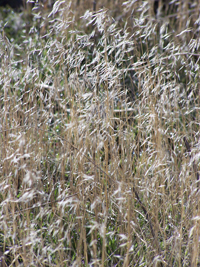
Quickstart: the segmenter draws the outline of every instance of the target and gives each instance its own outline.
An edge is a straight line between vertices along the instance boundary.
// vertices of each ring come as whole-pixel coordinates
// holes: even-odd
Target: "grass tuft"
[[[35,3],[31,13],[29,8],[15,17],[23,21],[19,29],[9,28],[11,15],[2,19],[8,21],[1,32],[0,39],[0,146],[0,253],[1,261],[9,266],[193,266],[200,266],[199,242],[199,183],[200,143],[199,134],[200,110],[199,90],[200,86],[199,49],[199,1],[166,1],[165,5],[158,4],[159,1],[108,1],[96,2],[88,1],[84,9],[83,1],[71,2],[57,0],[51,10],[39,3]],[[12,30],[16,36],[11,39]]]

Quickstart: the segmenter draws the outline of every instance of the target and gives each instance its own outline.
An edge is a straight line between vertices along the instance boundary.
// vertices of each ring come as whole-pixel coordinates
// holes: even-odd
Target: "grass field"
[[[18,13],[10,13],[1,19],[0,52],[0,251],[2,266],[121,266],[125,267],[132,266],[200,266],[200,183],[199,179],[200,167],[200,1],[172,1],[168,4],[155,6],[153,1],[122,0],[86,1],[80,0],[72,3],[68,1],[56,1],[51,10],[37,2],[32,11],[30,7]]]

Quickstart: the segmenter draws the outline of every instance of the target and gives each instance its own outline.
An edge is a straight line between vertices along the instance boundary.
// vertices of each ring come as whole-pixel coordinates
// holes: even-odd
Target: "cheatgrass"
[[[199,1],[174,1],[156,8],[153,1],[100,1],[83,2],[56,1],[51,10],[44,8],[41,3],[36,3],[32,11],[26,10],[15,15],[23,21],[16,34],[10,15],[2,19],[0,42],[0,194],[0,251],[3,256],[2,261],[9,266],[200,266],[199,250],[200,190],[199,172],[200,152],[200,80]]]

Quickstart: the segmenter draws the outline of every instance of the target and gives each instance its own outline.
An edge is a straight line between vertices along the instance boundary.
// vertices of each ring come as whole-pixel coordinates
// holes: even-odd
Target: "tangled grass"
[[[81,3],[72,4],[67,1],[58,0],[49,12],[38,5],[32,12],[32,23],[28,30],[23,31],[22,42],[10,41],[3,30],[1,34],[0,61],[0,101],[1,105],[0,128],[0,247],[2,264],[15,266],[200,266],[199,238],[200,206],[199,200],[200,124],[200,69],[199,64],[200,30],[199,1],[174,1],[163,9],[160,5],[156,17],[153,11],[153,2],[132,0],[103,3],[106,7],[99,8],[88,1],[86,11]]]

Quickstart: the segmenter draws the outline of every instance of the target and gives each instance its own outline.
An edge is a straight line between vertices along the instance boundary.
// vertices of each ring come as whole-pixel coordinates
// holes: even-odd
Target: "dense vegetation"
[[[20,13],[8,12],[7,16],[2,15],[0,42],[0,147],[0,250],[3,264],[11,266],[199,266],[200,262],[199,237],[200,210],[199,179],[200,147],[200,81],[199,50],[200,44],[199,1],[173,1],[169,4],[155,6],[153,1],[121,0],[88,1],[86,3],[81,0],[73,3],[66,1],[56,1],[51,11],[38,2],[33,9],[27,8]]]

